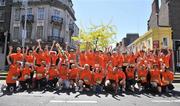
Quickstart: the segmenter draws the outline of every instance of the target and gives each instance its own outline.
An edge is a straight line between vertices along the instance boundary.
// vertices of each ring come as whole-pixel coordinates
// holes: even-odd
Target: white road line
[[[57,100],[51,100],[50,103],[87,103],[94,104],[98,102],[96,101],[74,101],[76,100],[69,101]]]
[[[150,102],[159,103],[180,103],[180,100],[153,100]]]

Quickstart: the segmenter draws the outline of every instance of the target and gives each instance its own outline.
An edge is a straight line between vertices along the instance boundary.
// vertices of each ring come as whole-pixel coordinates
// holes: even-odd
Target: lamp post
[[[5,67],[6,55],[7,51],[6,53],[7,49],[7,41],[8,35],[8,31],[6,31],[5,33],[4,31],[5,41],[4,46],[4,50],[3,63]]]
[[[24,22],[24,27],[22,31],[22,40],[23,54],[24,54],[25,41],[27,34],[27,28],[26,30],[27,26],[26,28],[27,24],[27,10],[28,4],[28,0],[22,0],[22,7],[23,7],[25,11]]]

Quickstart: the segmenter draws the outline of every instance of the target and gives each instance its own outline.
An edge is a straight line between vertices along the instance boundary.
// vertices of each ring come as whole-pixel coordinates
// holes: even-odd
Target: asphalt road
[[[0,94],[0,106],[180,106],[180,84],[176,84],[175,87],[175,91],[171,94],[158,95],[145,93],[141,94],[134,94],[128,93],[116,96],[112,96],[111,94],[105,95],[107,94],[94,95],[91,93],[79,94],[81,93],[72,93],[68,94],[65,92],[52,92],[46,91],[48,92],[38,91],[34,91],[30,93],[26,92],[18,93],[10,95],[4,95]]]

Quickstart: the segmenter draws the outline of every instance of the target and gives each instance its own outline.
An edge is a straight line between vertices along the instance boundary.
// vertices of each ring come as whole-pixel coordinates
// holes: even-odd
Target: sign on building
[[[153,43],[153,48],[159,48],[159,40],[154,40]]]

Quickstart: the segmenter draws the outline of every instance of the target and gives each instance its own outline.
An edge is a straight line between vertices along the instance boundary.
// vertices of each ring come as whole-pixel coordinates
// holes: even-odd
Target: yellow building
[[[145,51],[149,49],[159,48],[160,49],[164,48],[168,48],[172,49],[172,31],[170,27],[157,27],[159,28],[155,28],[150,30],[143,35],[141,36],[127,47],[129,48],[134,52],[136,52],[140,50],[145,50]]]

